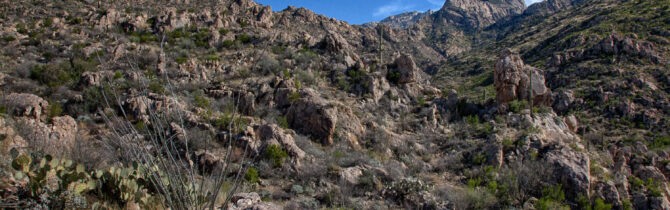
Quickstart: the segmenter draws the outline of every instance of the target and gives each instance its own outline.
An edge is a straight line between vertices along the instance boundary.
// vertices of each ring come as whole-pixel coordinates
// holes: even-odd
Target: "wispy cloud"
[[[395,0],[395,1],[377,8],[373,14],[373,16],[377,17],[384,16],[389,16],[398,13],[402,12],[407,11],[413,8],[415,6],[412,4],[408,4],[403,2],[399,0]]]

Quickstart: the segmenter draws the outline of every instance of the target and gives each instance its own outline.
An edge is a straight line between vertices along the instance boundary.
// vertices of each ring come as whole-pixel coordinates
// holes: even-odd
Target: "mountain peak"
[[[435,20],[455,24],[461,27],[472,29],[473,28],[482,28],[490,25],[503,18],[513,15],[521,14],[526,8],[524,0],[447,0],[441,9],[436,14]]]

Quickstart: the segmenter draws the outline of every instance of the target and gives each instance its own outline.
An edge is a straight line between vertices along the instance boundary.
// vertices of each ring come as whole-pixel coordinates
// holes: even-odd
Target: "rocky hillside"
[[[0,87],[0,208],[180,208],[179,203],[206,203],[228,209],[312,209],[335,208],[372,209],[569,209],[669,209],[670,143],[670,84],[669,59],[670,9],[668,0],[634,1],[596,0],[571,1],[549,0],[526,8],[522,0],[448,0],[442,9],[430,14],[406,14],[377,23],[359,27],[294,6],[278,12],[249,0],[201,1],[65,1],[0,2]],[[204,181],[198,185],[184,180],[185,176]]]

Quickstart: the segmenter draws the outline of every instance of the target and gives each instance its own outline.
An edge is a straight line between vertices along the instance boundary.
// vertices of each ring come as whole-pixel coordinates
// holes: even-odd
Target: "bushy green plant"
[[[291,92],[293,93],[289,94],[288,98],[290,103],[293,103],[299,99],[300,99],[300,94],[297,92]]]
[[[281,128],[286,129],[290,126],[289,125],[286,117],[282,116],[278,116],[280,117],[277,117],[277,123]]]
[[[401,73],[396,71],[389,71],[387,75],[387,79],[392,82],[394,83],[398,83],[401,77]]]
[[[565,195],[562,189],[562,184],[558,184],[553,186],[548,187],[542,190],[543,197],[536,201],[535,204],[536,209],[542,210],[559,209],[571,209],[566,205],[564,203],[565,199]]]
[[[199,95],[201,94],[196,94],[194,97],[194,101],[196,106],[205,109],[209,109],[210,107],[210,102],[206,97]]]
[[[48,112],[48,119],[50,120],[61,115],[62,115],[63,111],[62,105],[60,103],[51,101]]]
[[[240,34],[242,35],[237,36],[236,40],[244,44],[247,44],[251,42],[251,37],[249,35],[245,34]]]
[[[515,100],[510,102],[509,103],[509,110],[514,113],[518,113],[522,110],[528,106],[527,101],[523,100]]]
[[[222,43],[222,47],[226,48],[230,48],[236,43],[232,40],[224,40]]]
[[[7,36],[3,37],[3,40],[6,42],[10,42],[15,40],[17,39],[13,36]]]
[[[272,161],[274,168],[281,167],[283,164],[284,159],[288,157],[288,156],[287,152],[282,149],[279,145],[269,145],[266,149],[265,153],[265,157],[271,161]]]
[[[253,167],[249,167],[249,168],[245,174],[244,177],[248,182],[253,184],[258,183],[259,179],[258,171],[254,168]]]
[[[157,82],[153,82],[149,84],[149,90],[154,93],[160,94],[164,94],[164,89],[163,85]]]

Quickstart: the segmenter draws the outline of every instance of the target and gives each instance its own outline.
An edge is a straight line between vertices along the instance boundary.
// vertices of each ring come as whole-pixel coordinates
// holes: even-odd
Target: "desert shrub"
[[[300,99],[300,94],[297,92],[291,92],[293,93],[289,94],[288,99],[289,97],[289,102],[292,103],[293,103],[299,99]]]
[[[596,198],[593,203],[589,200],[589,198],[583,195],[581,195],[577,200],[578,205],[581,209],[590,210],[611,210],[612,208],[612,204],[608,204],[604,202],[604,200],[600,198]]]
[[[62,115],[63,111],[62,105],[60,103],[51,101],[53,102],[48,103],[50,104],[48,111],[48,116],[49,121],[55,117]]]
[[[154,93],[160,94],[164,94],[164,89],[163,85],[158,82],[153,82],[149,84],[149,90]]]
[[[266,149],[265,153],[265,157],[270,160],[272,161],[274,167],[277,168],[282,166],[283,164],[284,159],[288,157],[288,156],[287,152],[282,149],[279,145],[269,145]]]
[[[236,37],[236,40],[244,44],[247,44],[251,42],[251,37],[249,35],[245,34],[241,34]]]
[[[300,69],[296,69],[294,72],[295,77],[296,81],[300,81],[302,83],[307,87],[317,85],[317,79],[313,74],[313,73]]]
[[[210,102],[206,97],[201,95],[202,94],[196,94],[194,97],[194,102],[196,106],[205,109],[209,109],[210,107]]]
[[[249,23],[243,20],[240,20],[239,23],[242,28],[246,27],[250,24]]]
[[[546,188],[542,190],[543,197],[535,202],[535,207],[540,210],[561,209],[571,209],[566,205],[564,204],[565,200],[565,195],[562,189],[562,184],[558,184],[553,186]]]
[[[51,18],[48,18],[44,19],[42,23],[42,27],[47,27],[47,28],[52,26],[53,24],[53,19]]]
[[[367,170],[363,172],[363,173],[359,178],[359,183],[357,187],[359,189],[361,189],[368,192],[371,191],[377,191],[382,189],[382,183],[379,179],[375,174],[368,170]]]
[[[15,40],[17,39],[13,36],[7,36],[3,37],[3,40],[6,42],[10,42]]]
[[[223,36],[224,35],[228,34],[230,31],[230,30],[224,28],[220,28],[219,30],[219,34]]]
[[[225,48],[232,48],[230,47],[234,46],[235,42],[232,40],[224,40],[222,43],[222,47]]]
[[[664,149],[670,146],[670,136],[662,136],[658,137],[653,137],[651,142],[648,143],[650,149]]]
[[[258,171],[254,168],[253,167],[249,167],[249,168],[245,174],[244,177],[249,183],[253,184],[258,183],[259,179]]]
[[[523,100],[515,100],[510,102],[509,103],[509,110],[514,113],[518,113],[522,110],[528,106],[527,101]]]
[[[284,46],[273,46],[271,49],[272,52],[277,55],[280,55],[284,53],[286,49]]]
[[[260,69],[264,74],[275,73],[279,72],[280,68],[280,65],[278,61],[272,57],[270,56],[265,56],[261,58],[261,59],[258,63]]]
[[[286,117],[282,116],[278,116],[280,117],[277,117],[277,123],[280,127],[284,129],[288,129],[289,125]]]
[[[178,64],[182,64],[188,61],[188,58],[187,57],[183,57],[181,56],[176,58],[176,63]]]
[[[399,81],[401,77],[401,73],[396,71],[389,71],[387,74],[387,78],[390,82],[395,83],[397,84]]]

